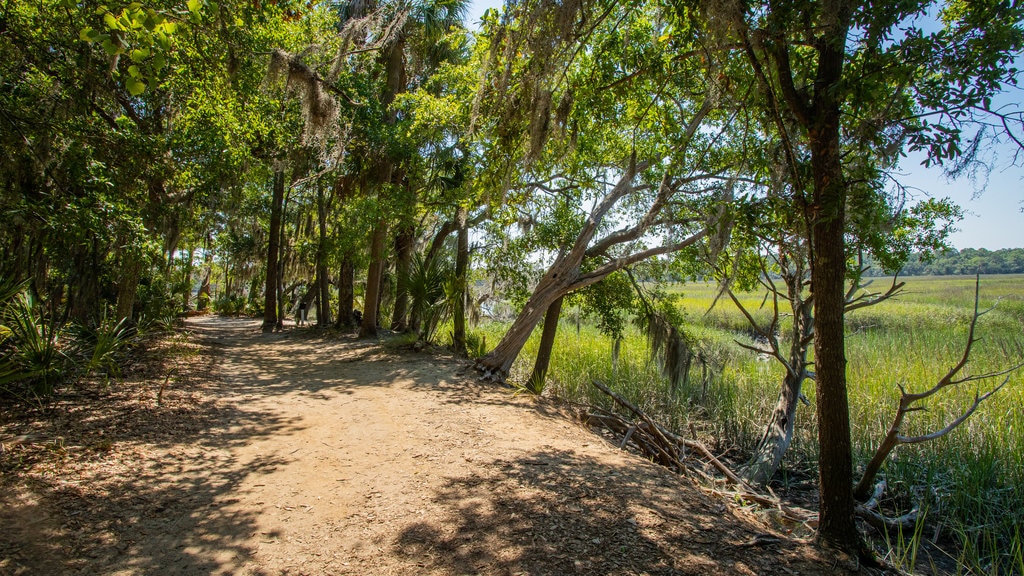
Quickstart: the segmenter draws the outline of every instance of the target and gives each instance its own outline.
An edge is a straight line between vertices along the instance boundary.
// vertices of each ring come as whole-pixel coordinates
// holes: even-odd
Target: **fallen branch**
[[[655,439],[651,447],[662,455],[667,462],[663,462],[674,466],[682,473],[685,468],[679,459],[678,444],[669,441],[663,432],[662,428],[640,409],[627,400],[612,391],[599,381],[593,379],[592,383],[600,390],[611,397],[619,404],[629,410],[647,425],[646,431]]]
[[[646,424],[651,433],[658,441],[664,451],[669,452],[673,455],[674,463],[683,472],[683,466],[676,455],[680,446],[697,451],[727,478],[731,482],[752,493],[755,491],[709,451],[709,449],[698,441],[683,438],[663,428],[655,422],[645,413],[629,401],[614,392],[597,380],[591,381],[596,387],[632,413]]]
[[[858,505],[855,509],[856,515],[875,528],[883,532],[887,529],[894,529],[911,530],[917,525],[920,510],[916,507],[906,514],[895,518],[886,517],[876,511],[867,509],[862,505]]]

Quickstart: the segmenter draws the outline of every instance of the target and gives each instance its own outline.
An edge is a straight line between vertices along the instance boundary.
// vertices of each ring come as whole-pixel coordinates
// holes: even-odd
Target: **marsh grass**
[[[782,376],[781,367],[737,346],[733,340],[750,342],[752,334],[744,318],[730,301],[722,300],[708,313],[716,288],[706,283],[678,286],[692,335],[719,361],[717,373],[707,382],[692,382],[674,393],[649,358],[643,336],[635,329],[628,330],[615,367],[612,363],[612,341],[591,326],[562,322],[546,388],[565,399],[612,408],[607,399],[589,383],[593,379],[601,379],[673,429],[687,431],[691,428],[737,458],[752,449],[776,400]],[[890,487],[886,503],[890,512],[903,513],[916,506],[927,507],[929,526],[914,533],[958,549],[960,570],[965,574],[1024,574],[1020,527],[1024,524],[1024,370],[1011,374],[1004,389],[984,403],[969,420],[944,438],[922,444],[899,446],[883,470]],[[923,277],[909,279],[901,297],[849,314],[847,329],[848,379],[856,465],[864,466],[890,425],[897,406],[900,385],[913,392],[930,388],[961,356],[973,308],[974,277]],[[979,319],[978,337],[966,374],[979,374],[1005,368],[1024,359],[1024,275],[982,277],[980,309],[994,308]],[[976,397],[1000,383],[999,378],[948,388],[926,402],[926,410],[913,413],[905,421],[904,434],[911,435],[936,431],[962,413]],[[790,471],[811,470],[817,457],[813,382],[806,383],[804,391],[812,406],[799,408],[794,441],[783,465]],[[512,368],[512,380],[525,381],[530,372],[539,337],[539,329]],[[740,300],[762,320],[769,319],[761,294],[742,294]],[[487,342],[497,344],[507,325],[491,324],[480,327],[487,333]],[[907,537],[901,550],[895,552],[910,561]],[[887,279],[878,279],[877,285],[883,290]]]

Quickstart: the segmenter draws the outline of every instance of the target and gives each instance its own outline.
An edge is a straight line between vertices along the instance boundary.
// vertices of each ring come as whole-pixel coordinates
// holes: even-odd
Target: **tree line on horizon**
[[[995,250],[968,248],[959,250],[951,248],[928,254],[916,252],[909,255],[899,271],[900,276],[939,276],[989,274],[1024,274],[1024,248],[1008,248]],[[875,262],[871,262],[871,268],[865,273],[869,276],[884,276],[889,274]]]

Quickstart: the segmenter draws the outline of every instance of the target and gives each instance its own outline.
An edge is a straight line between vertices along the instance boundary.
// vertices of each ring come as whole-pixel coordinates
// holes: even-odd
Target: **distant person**
[[[297,322],[298,326],[305,326],[307,319],[307,303],[304,301],[300,302],[298,309]]]
[[[353,310],[352,314],[352,318],[355,324],[360,324],[362,320],[362,314],[360,310]]]

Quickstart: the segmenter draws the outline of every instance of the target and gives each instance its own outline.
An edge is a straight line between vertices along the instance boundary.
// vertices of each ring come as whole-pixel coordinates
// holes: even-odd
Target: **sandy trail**
[[[456,374],[466,366],[456,360],[409,353],[388,353],[380,344],[298,330],[263,336],[254,321],[203,317],[190,320],[187,327],[215,360],[205,365],[197,382],[177,390],[179,405],[144,408],[153,431],[117,434],[117,422],[110,423],[102,453],[51,477],[7,482],[0,521],[12,526],[0,540],[0,573],[193,574],[831,574],[841,567],[800,543],[782,538],[721,502],[708,497],[692,483],[611,445],[550,406]]]

